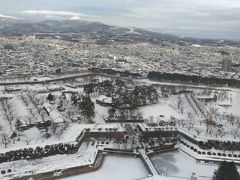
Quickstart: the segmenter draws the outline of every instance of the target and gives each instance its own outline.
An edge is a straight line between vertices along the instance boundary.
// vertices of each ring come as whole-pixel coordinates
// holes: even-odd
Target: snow
[[[100,169],[94,172],[89,173],[71,177],[63,179],[70,180],[120,180],[129,180],[140,179],[144,178],[149,175],[148,174],[147,170],[145,169],[144,165],[140,159],[140,158],[129,157],[121,156],[113,156],[107,155],[104,160],[102,165]]]
[[[183,95],[172,95],[167,98],[160,98],[158,103],[138,108],[138,111],[142,112],[145,123],[140,124],[141,129],[156,130],[155,126],[149,129],[148,124],[149,121],[161,121],[159,120],[169,121],[171,117],[175,117],[177,123],[175,128],[179,131],[197,140],[206,141],[210,139],[215,140],[219,140],[221,136],[213,134],[206,134],[206,126],[203,122],[204,118],[200,111],[201,107],[206,108],[207,112],[216,107],[218,116],[214,119],[217,124],[224,124],[223,128],[226,133],[221,140],[224,141],[239,141],[239,138],[233,139],[232,131],[237,129],[237,124],[230,125],[227,118],[222,120],[217,119],[223,115],[230,114],[236,116],[240,116],[240,91],[236,89],[222,88],[210,88],[209,93],[201,93],[206,86],[197,86],[185,85],[194,92],[198,98],[207,98],[212,97],[214,91],[218,96],[217,102],[203,102],[199,100],[195,101],[190,94],[190,101]],[[154,175],[156,176],[147,178],[148,174],[145,168],[140,160],[132,157],[120,156],[106,156],[102,166],[98,171],[69,178],[78,179],[100,179],[137,179],[141,178],[166,180],[189,179],[193,171],[199,176],[205,176],[211,177],[216,165],[210,164],[202,164],[198,163],[192,158],[181,151],[173,153],[166,153],[158,155],[154,155],[152,158],[158,169],[169,177]],[[106,124],[104,120],[108,115],[108,108],[95,103],[96,115],[93,120],[96,124],[84,124],[80,117],[79,123],[83,124],[74,123],[70,121],[71,117],[80,116],[79,109],[70,103],[70,93],[66,93],[66,101],[64,101],[64,107],[66,107],[66,111],[62,110],[61,113],[57,111],[58,99],[51,105],[54,110],[52,119],[56,119],[58,115],[62,115],[69,125],[64,131],[62,135],[58,137],[54,135],[46,139],[42,133],[35,127],[25,130],[19,135],[20,140],[14,143],[10,142],[5,150],[3,143],[0,146],[1,153],[12,150],[40,146],[44,146],[48,144],[67,143],[75,143],[76,139],[84,129],[88,128],[93,132],[109,132],[110,130],[123,132],[124,130],[119,123],[110,124]],[[64,83],[60,85],[52,83],[45,85],[38,84],[34,85],[26,85],[12,86],[12,89],[20,89],[21,91],[15,92],[11,92],[12,94],[5,93],[5,89],[0,86],[0,97],[4,98],[3,103],[0,103],[0,117],[2,120],[0,124],[5,132],[8,128],[10,133],[15,129],[13,121],[13,129],[10,130],[9,122],[6,119],[6,114],[2,108],[5,102],[7,110],[13,114],[14,120],[19,119],[25,121],[31,118],[35,122],[42,120],[39,110],[41,110],[43,104],[46,100],[49,90],[54,90],[53,95],[58,98],[64,92],[70,91],[79,92],[83,92],[82,83],[89,83],[82,78],[80,82],[71,82],[75,88],[67,87]],[[14,166],[19,169],[15,175],[21,175],[25,172],[29,173],[32,172],[36,173],[45,172],[52,170],[91,164],[99,148],[108,147],[121,149],[120,146],[124,148],[123,144],[116,144],[111,141],[109,145],[101,144],[102,140],[97,140],[93,143],[99,144],[90,146],[85,143],[80,147],[78,153],[70,155],[57,155],[29,161],[23,160],[5,163],[0,164],[0,169]],[[216,160],[217,157],[209,156],[195,153],[183,146],[179,145],[180,149],[200,159]],[[139,80],[140,83],[156,84],[160,85],[183,86],[182,84],[167,83]],[[105,96],[100,96],[99,99],[110,103],[112,99]],[[32,93],[33,97],[36,95],[35,103],[31,101],[27,93]],[[178,104],[180,98],[184,110],[181,113]],[[93,102],[96,102],[97,93],[92,95]],[[67,116],[67,110],[72,110],[74,113]],[[45,79],[39,76],[38,81],[44,81],[50,78]],[[198,137],[196,129],[203,130]],[[188,129],[191,120],[194,126]],[[26,140],[30,140],[29,145],[26,145]],[[224,104],[232,105],[227,107],[223,107]],[[212,149],[210,151],[219,152],[216,150]],[[180,122],[184,121],[184,127]],[[220,94],[217,93],[224,93],[224,97]],[[198,180],[203,180],[203,178],[199,177]],[[197,104],[202,106],[197,108]],[[36,103],[38,107],[33,105]]]
[[[0,92],[0,99],[7,98],[13,98],[15,96],[12,94],[5,94],[7,93],[3,94]]]
[[[15,19],[22,19],[20,18],[15,17],[11,16],[8,16],[0,14],[0,18],[4,18]]]
[[[236,90],[232,91],[232,106],[228,109],[226,111],[234,114],[240,116],[240,110],[239,112],[240,103],[240,92],[239,90]]]
[[[186,116],[183,115],[174,110],[171,106],[170,108],[170,100],[166,99],[160,99],[160,101],[158,103],[142,107],[139,108],[139,111],[142,112],[144,120],[152,116],[155,118],[160,117],[160,115],[163,115],[164,117],[164,119],[170,119],[171,116],[173,116],[177,119],[184,119]]]
[[[145,180],[189,180],[189,178],[182,178],[170,177],[160,176],[161,175],[147,178],[143,179]]]
[[[32,77],[31,76],[30,81],[41,81],[50,80],[52,78],[46,77]]]
[[[105,124],[104,118],[107,118],[108,114],[108,109],[110,108],[102,106],[96,103],[95,104],[95,110],[96,114],[95,112],[94,122],[98,124]],[[94,100],[93,101],[94,103]]]
[[[16,95],[15,97],[13,97],[10,101],[10,103],[15,114],[15,116],[19,117],[19,118],[28,116],[29,115],[27,110],[26,109],[24,105],[19,99]]]
[[[109,97],[103,95],[100,95],[98,99],[97,97],[97,100],[102,102],[105,103],[112,103],[112,99],[113,98]]]
[[[197,44],[193,44],[190,46],[197,47],[202,47],[202,45]]]
[[[52,120],[54,123],[62,123],[64,122],[64,118],[63,117],[60,113],[53,109],[51,105],[47,103],[46,102],[43,106],[49,114],[49,116]]]

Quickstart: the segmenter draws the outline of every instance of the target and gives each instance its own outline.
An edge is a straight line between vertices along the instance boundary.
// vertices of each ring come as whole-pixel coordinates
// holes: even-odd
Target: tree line
[[[169,81],[179,83],[184,83],[196,85],[199,84],[215,85],[222,86],[226,86],[239,88],[240,86],[240,81],[236,79],[227,79],[215,77],[204,77],[196,75],[188,75],[184,74],[174,73],[160,72],[152,71],[147,74],[148,79],[158,81]]]
[[[200,148],[204,150],[209,150],[213,148],[217,150],[232,151],[240,151],[240,142],[226,141],[209,140],[207,142],[199,141],[196,140],[182,133],[180,133],[181,135],[182,136],[189,141],[194,144],[198,145],[199,147]]]
[[[121,71],[110,69],[93,68],[92,68],[90,68],[88,69],[94,73],[103,73],[111,75],[120,75],[122,77],[136,77],[134,78],[138,77],[141,77],[141,74],[137,73],[130,72],[128,71]]]
[[[148,86],[145,85],[141,86],[135,86],[134,89],[127,87],[126,83],[122,80],[118,80],[112,81],[107,80],[99,83],[94,83],[88,84],[84,86],[84,90],[86,94],[94,93],[94,92],[99,94],[109,96],[107,97],[112,97],[112,106],[115,108],[125,108],[134,109],[140,106],[153,103],[158,101],[159,96],[157,91],[152,85]]]
[[[35,149],[31,148],[27,148],[11,151],[9,151],[5,153],[1,153],[0,156],[0,163],[4,162],[15,161],[23,159],[34,159],[60,154],[67,154],[74,153],[78,150],[78,146],[77,144],[65,143],[67,144],[58,143],[60,144],[48,145],[47,145],[43,147],[37,146]]]

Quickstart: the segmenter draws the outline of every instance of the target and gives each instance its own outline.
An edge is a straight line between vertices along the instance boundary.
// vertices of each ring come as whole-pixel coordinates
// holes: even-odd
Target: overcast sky
[[[205,38],[236,39],[240,39],[240,0],[0,0],[0,16],[12,16],[21,18],[34,20],[53,19],[79,19],[93,21],[98,21],[112,25],[132,27],[138,27],[152,30],[164,33],[169,33],[186,36]]]

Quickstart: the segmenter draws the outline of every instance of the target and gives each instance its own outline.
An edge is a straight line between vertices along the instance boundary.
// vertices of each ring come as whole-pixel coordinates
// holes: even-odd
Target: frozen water
[[[186,178],[190,178],[190,177],[194,171],[198,177],[199,176],[198,180],[202,180],[201,175],[203,179],[208,177],[212,177],[214,170],[217,169],[217,165],[213,164],[205,164],[197,163],[195,159],[189,156],[181,151],[177,151],[179,152],[167,153],[155,155],[151,158],[153,162],[153,163],[159,172],[164,174],[168,176],[173,176]]]
[[[100,169],[94,172],[83,174],[76,176],[65,178],[67,180],[129,180],[140,179],[144,178],[148,176],[148,173],[142,162],[140,158],[136,158],[127,156],[128,157],[120,156],[106,156]]]

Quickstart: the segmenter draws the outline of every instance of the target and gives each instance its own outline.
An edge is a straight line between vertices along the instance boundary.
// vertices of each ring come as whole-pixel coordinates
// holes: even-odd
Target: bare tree
[[[203,132],[203,130],[199,129],[195,129],[195,130],[197,133],[197,135],[201,135],[199,134]]]
[[[234,137],[234,139],[239,138],[240,136],[240,134],[239,129],[236,128],[232,130],[231,133]]]
[[[179,111],[180,109],[181,114],[183,114],[183,105],[182,100],[180,96],[178,96],[177,103],[177,107]]]
[[[61,136],[62,135],[64,130],[63,127],[58,127],[56,130],[55,135],[59,140]]]
[[[137,120],[143,120],[143,116],[141,112],[137,112],[136,116]]]
[[[22,141],[25,141],[27,146],[28,144],[29,146],[29,144],[32,140],[33,139],[26,138]]]
[[[150,116],[149,119],[149,120],[152,124],[154,121],[154,116]]]
[[[52,123],[50,127],[51,130],[53,135],[55,134],[59,126],[55,123]]]
[[[4,132],[2,133],[1,134],[2,143],[3,143],[5,148],[7,148],[8,142],[9,144],[9,139],[10,139],[8,135]]]

